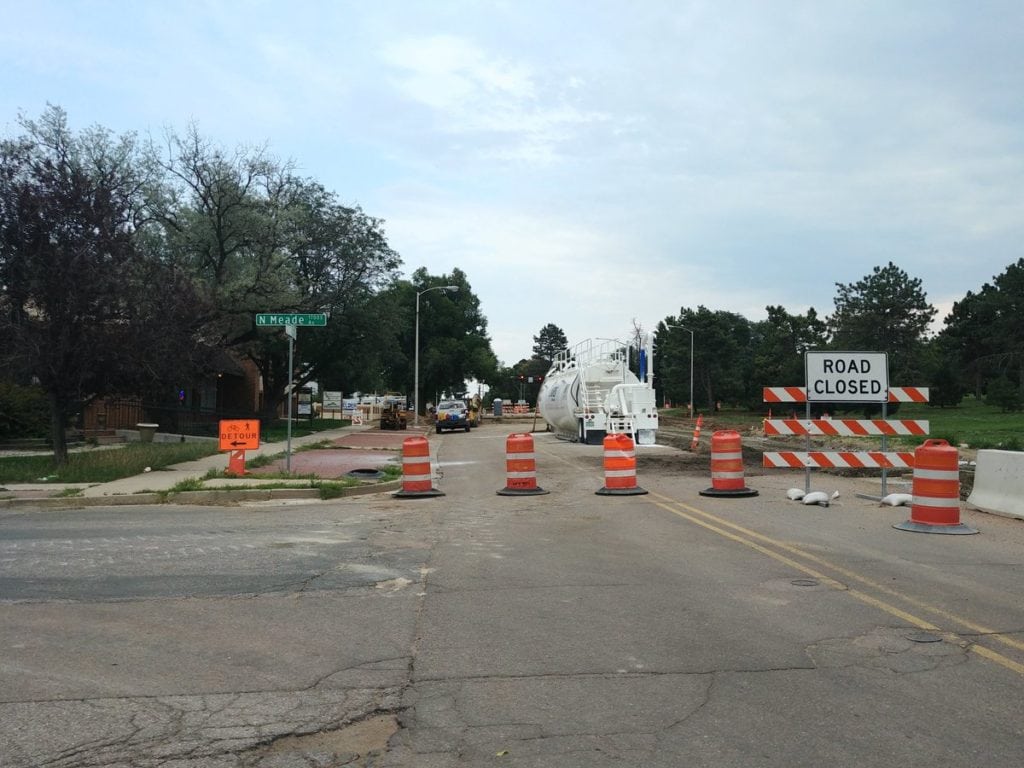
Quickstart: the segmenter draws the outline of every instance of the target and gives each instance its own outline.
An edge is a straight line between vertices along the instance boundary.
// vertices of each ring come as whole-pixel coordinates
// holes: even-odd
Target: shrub
[[[12,382],[0,380],[0,439],[33,438],[48,437],[50,427],[49,408],[45,393],[39,387],[18,385]]]

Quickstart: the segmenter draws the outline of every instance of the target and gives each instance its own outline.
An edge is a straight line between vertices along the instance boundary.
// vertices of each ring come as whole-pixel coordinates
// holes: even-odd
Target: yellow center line
[[[949,620],[974,632],[985,635],[1016,649],[1024,650],[1024,644],[937,607],[915,599],[803,550],[759,533],[659,493],[652,493],[643,499],[677,516],[785,564],[800,572],[811,576],[834,589],[844,591],[853,597],[921,629],[942,632],[938,626],[870,594],[855,589],[809,566],[756,542],[759,541],[813,563],[853,581]],[[1024,665],[974,642],[969,647],[973,652],[1019,674],[1024,675]],[[955,642],[961,639],[953,633],[943,633],[946,639]]]

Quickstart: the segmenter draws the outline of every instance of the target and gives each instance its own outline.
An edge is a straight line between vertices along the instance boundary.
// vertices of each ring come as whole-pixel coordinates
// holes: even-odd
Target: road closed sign
[[[886,353],[870,352],[806,352],[805,357],[807,401],[847,402],[886,402],[888,397],[888,370]]]
[[[219,451],[240,450],[254,450],[260,447],[260,421],[255,419],[247,420],[220,420],[219,425]]]

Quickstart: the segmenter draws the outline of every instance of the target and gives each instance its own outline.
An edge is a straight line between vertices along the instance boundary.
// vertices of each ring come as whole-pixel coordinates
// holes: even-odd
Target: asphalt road
[[[602,497],[601,450],[535,435],[541,496],[503,498],[505,434],[500,424],[431,438],[443,498],[398,500],[387,494],[327,502],[201,508],[164,506],[6,512],[0,519],[0,766],[265,767],[277,766],[587,766],[963,766],[1019,764],[1024,751],[1024,599],[1024,525],[1015,520],[963,513],[979,536],[939,536],[893,530],[910,511],[878,506],[853,494],[877,490],[877,480],[822,479],[818,486],[842,494],[830,508],[802,506],[783,497],[803,476],[784,472],[747,478],[758,498],[718,499],[697,495],[711,481],[675,450],[641,447],[637,469],[644,496]]]

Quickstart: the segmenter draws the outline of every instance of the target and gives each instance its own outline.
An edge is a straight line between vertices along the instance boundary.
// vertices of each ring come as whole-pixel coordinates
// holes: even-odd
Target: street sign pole
[[[287,422],[286,433],[287,437],[286,446],[286,473],[290,475],[291,469],[292,414],[292,405],[294,374],[293,362],[294,354],[294,341],[297,335],[297,325],[286,325],[285,330],[288,340],[288,362],[289,380],[287,398]]]
[[[299,326],[312,327],[326,327],[328,317],[326,313],[258,313],[255,317],[256,327],[283,326],[288,337],[288,365],[289,381],[287,389],[286,464],[286,472],[290,474],[291,468],[292,413],[292,399],[294,388],[294,342],[297,337],[297,330]]]

